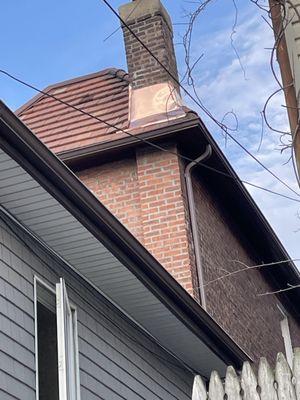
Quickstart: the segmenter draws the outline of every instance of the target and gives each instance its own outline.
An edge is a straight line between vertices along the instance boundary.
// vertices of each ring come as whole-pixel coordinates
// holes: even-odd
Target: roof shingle
[[[43,94],[40,94],[18,110],[17,114],[28,127],[55,153],[59,153],[95,144],[108,139],[113,140],[118,130],[96,120],[64,104],[60,103],[55,99]],[[119,69],[111,68],[103,71],[53,85],[43,91],[67,103],[122,129],[128,128],[128,112],[129,96],[128,91],[129,83],[127,73]]]

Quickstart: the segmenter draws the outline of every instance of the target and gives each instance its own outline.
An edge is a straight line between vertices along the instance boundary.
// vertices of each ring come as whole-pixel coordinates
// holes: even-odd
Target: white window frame
[[[278,309],[279,309],[281,313],[283,318],[280,322],[281,329],[281,333],[283,338],[285,350],[286,358],[289,365],[292,370],[293,366],[293,349],[290,332],[288,319],[288,315],[285,310],[283,306],[278,304]]]
[[[38,286],[41,286],[53,294],[56,299],[57,338],[58,356],[58,370],[59,392],[59,400],[80,400],[79,358],[78,345],[77,314],[77,308],[69,301],[65,283],[63,278],[60,278],[60,282],[56,284],[56,289],[37,276],[35,274],[34,279],[34,306],[35,328],[35,356],[36,378],[36,400],[39,400],[39,387],[38,344],[37,304],[38,302]]]

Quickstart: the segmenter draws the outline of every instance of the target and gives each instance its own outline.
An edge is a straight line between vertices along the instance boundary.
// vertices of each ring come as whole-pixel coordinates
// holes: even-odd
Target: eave
[[[160,144],[163,148],[163,143],[171,140],[178,143],[181,153],[190,158],[195,158],[204,150],[206,145],[211,144],[213,151],[213,155],[208,162],[208,166],[228,175],[228,178],[199,166],[198,173],[209,176],[208,180],[215,182],[215,186],[219,186],[224,196],[224,201],[227,202],[228,208],[233,207],[233,211],[242,222],[246,230],[246,235],[255,237],[256,244],[261,244],[256,247],[259,263],[277,262],[291,259],[289,255],[276,234],[219,147],[206,127],[197,114],[190,111],[186,117],[172,122],[145,127],[135,132],[135,136],[124,136],[118,139],[100,143],[94,146],[74,150],[58,154],[58,157],[74,170],[85,168],[96,163],[102,162],[127,152],[136,147],[148,145],[145,141]],[[273,287],[274,291],[289,287],[289,285],[300,285],[300,274],[294,263],[290,261],[277,265],[276,269],[271,269],[267,267],[260,269]],[[289,290],[278,295],[282,301],[286,302],[293,315],[299,319],[300,313],[297,305],[300,301],[300,289]]]
[[[174,137],[175,135],[184,133],[186,131],[199,126],[199,117],[193,112],[188,111],[186,117],[173,120],[172,123],[167,122],[159,123],[140,128],[141,129],[130,130],[130,135],[123,134],[119,137],[115,139],[108,137],[107,140],[91,146],[81,147],[63,152],[57,153],[57,156],[68,165],[71,167],[80,168],[86,163],[90,163],[94,160],[99,160],[100,156],[102,161],[107,156],[108,156],[125,151],[136,146],[147,145],[148,141],[167,140]]]
[[[97,199],[57,157],[52,153],[35,136],[4,104],[0,102],[0,142],[3,158],[3,165],[8,161],[14,165],[15,175],[2,179],[0,201],[4,203],[7,210],[23,225],[32,231],[48,246],[62,258],[69,254],[68,262],[75,260],[73,254],[67,252],[55,237],[55,232],[59,233],[59,219],[77,227],[78,235],[83,233],[90,248],[94,248],[96,256],[100,248],[99,267],[96,271],[100,273],[98,283],[99,291],[103,290],[101,276],[101,262],[108,259],[113,268],[106,269],[106,272],[117,271],[116,280],[121,270],[127,283],[139,289],[139,296],[151,299],[144,306],[143,310],[137,311],[134,288],[127,296],[118,298],[118,292],[109,289],[110,281],[106,285],[109,297],[114,295],[113,301],[123,307],[125,312],[130,315],[165,347],[181,359],[192,369],[204,375],[209,373],[209,369],[214,368],[219,369],[223,374],[227,363],[239,368],[244,360],[250,359],[233,340],[221,328],[185,291],[164,269],[156,260]],[[50,223],[54,236],[51,243],[46,222],[40,222],[48,218],[47,207],[41,217],[34,207],[29,217],[24,211],[22,199],[15,199],[6,188],[6,183],[10,188],[16,177],[25,186],[32,185],[43,192],[44,200],[53,202],[53,212]],[[166,316],[164,320],[160,321],[162,314],[154,315],[152,320],[146,320],[143,314],[151,305],[152,301],[158,311]],[[161,330],[168,317],[174,326],[174,332],[166,339]],[[84,261],[80,262],[81,276],[85,274]],[[151,332],[151,326],[156,324],[156,331]],[[126,299],[130,294],[131,302],[127,304]],[[78,267],[74,261],[74,271]],[[175,332],[181,333],[177,338]],[[31,201],[27,196],[27,203]],[[92,278],[85,277],[87,281]]]

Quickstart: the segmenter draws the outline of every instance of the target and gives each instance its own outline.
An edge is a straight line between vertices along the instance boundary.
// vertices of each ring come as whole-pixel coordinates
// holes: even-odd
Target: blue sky
[[[126,68],[126,63],[122,37],[120,29],[112,38],[104,42],[105,37],[119,26],[119,22],[101,0],[91,0],[87,1],[79,0],[48,1],[30,0],[23,2],[19,0],[3,1],[2,8],[2,17],[0,31],[4,40],[0,41],[1,59],[1,67],[6,69],[26,79],[39,87],[43,87],[51,83],[70,78],[112,66],[116,66]],[[219,5],[225,4],[218,13],[218,7],[210,8],[205,15],[205,24],[196,30],[200,33],[213,32],[227,25],[227,19],[232,19],[231,13],[225,5],[226,1],[218,1]],[[15,85],[9,80],[0,78],[1,90],[1,97],[13,108],[18,106],[31,96],[32,92]],[[194,8],[194,5],[184,1],[165,0],[164,3],[175,23],[182,23],[186,22],[185,14]],[[185,26],[175,24],[175,42],[179,42],[179,35],[184,32]],[[111,0],[111,4],[117,9],[124,1]],[[176,46],[180,59],[183,54],[180,50],[180,46]],[[228,11],[228,18],[224,11]]]
[[[235,110],[239,120],[239,130],[233,134],[241,142],[263,162],[297,190],[291,164],[284,165],[288,158],[288,153],[281,154],[279,150],[279,135],[265,129],[262,145],[258,152],[261,135],[261,119],[260,112],[267,97],[277,88],[269,68],[269,49],[272,45],[273,37],[270,29],[261,17],[262,12],[248,0],[237,0],[238,12],[238,22],[233,39],[245,72],[245,76],[231,44],[232,27],[235,19],[234,2],[226,0],[212,0],[210,6],[201,15],[195,27],[192,55],[195,59],[204,52],[204,56],[194,72],[198,93],[205,104],[220,120],[227,111]],[[120,25],[118,21],[101,0],[73,0],[51,1],[29,0],[25,1],[11,0],[1,3],[0,50],[1,58],[0,67],[40,88],[59,81],[96,71],[112,66],[126,68],[126,62],[121,29],[107,41],[103,40]],[[292,258],[300,258],[299,234],[300,220],[297,215],[300,208],[298,204],[270,194],[249,188],[256,201],[288,250]],[[228,139],[226,145],[221,131],[186,98],[187,105],[198,111],[236,170],[243,179],[282,193],[295,196],[277,182]],[[180,73],[184,73],[183,50],[180,41],[185,29],[186,15],[197,6],[194,2],[182,0],[165,0],[164,4],[171,16],[174,23],[174,39]],[[0,75],[0,96],[12,109],[16,109],[36,93]],[[282,96],[278,94],[271,103],[268,112],[269,118],[277,128],[288,129]],[[111,4],[116,8],[125,1],[111,0]],[[235,122],[231,119],[227,119],[229,125]]]

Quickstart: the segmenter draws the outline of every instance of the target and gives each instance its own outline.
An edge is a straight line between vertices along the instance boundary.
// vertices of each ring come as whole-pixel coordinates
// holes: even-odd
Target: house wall
[[[84,170],[77,174],[80,179],[99,199],[127,228],[139,241],[143,243],[143,231],[141,221],[141,209],[139,187],[136,159],[132,156],[124,159],[104,164]]]
[[[130,158],[108,163],[87,169],[77,173],[82,182],[91,189],[99,199],[156,258],[177,281],[193,296],[198,300],[197,277],[192,259],[187,222],[187,217],[182,188],[182,176],[181,165],[178,158],[176,145],[164,145],[172,153],[165,153],[147,148],[137,150],[136,154]]]
[[[199,294],[188,208],[186,197],[184,177],[184,163],[178,158],[176,145],[165,145],[173,154],[154,150],[147,147],[141,149],[130,159],[110,163],[80,172],[78,176],[140,241],[190,294],[199,302]],[[281,336],[280,323],[282,316],[276,305],[280,303],[275,295],[261,297],[256,294],[274,290],[257,269],[249,272],[222,279],[206,286],[208,311],[245,351],[255,360],[264,355],[272,360],[278,351],[284,351],[284,344]],[[244,236],[222,205],[204,182],[198,179],[196,174],[193,179],[203,266],[205,283],[234,270],[241,268],[241,264],[232,262],[237,260],[248,265],[254,265],[258,263],[254,249],[250,248]],[[297,322],[291,316],[289,320],[293,346],[300,345],[300,329]]]
[[[205,183],[200,178],[196,173],[193,180],[193,186],[197,211],[198,231],[201,244],[202,263],[204,271],[204,279],[208,311],[216,320],[249,355],[256,361],[262,356],[266,356],[270,361],[274,360],[277,352],[284,351],[284,343],[281,334],[280,322],[283,316],[278,308],[279,300],[275,295],[259,296],[259,294],[274,291],[258,269],[254,269],[212,282],[216,278],[221,277],[228,272],[235,271],[248,266],[256,265],[261,262],[237,225],[237,220],[228,214],[217,195],[213,195]],[[300,328],[296,321],[290,316],[289,321],[293,347],[300,346]]]
[[[108,399],[112,400],[127,399],[133,400],[142,399],[155,400],[170,399],[190,399],[193,375],[181,367],[177,367],[177,362],[144,334],[135,327],[98,293],[90,291],[73,272],[68,271],[54,262],[52,257],[46,255],[27,237],[19,232],[22,240],[13,234],[8,226],[0,221],[0,398],[4,400],[18,399],[31,400],[35,399],[34,313],[33,283],[35,274],[50,285],[54,285],[61,276],[65,278],[70,299],[77,306],[78,316],[79,353],[81,391],[81,400]]]

